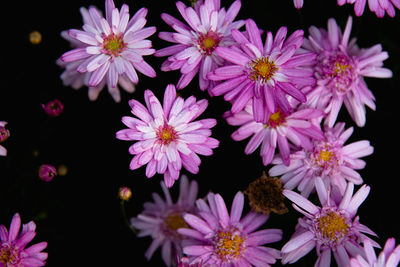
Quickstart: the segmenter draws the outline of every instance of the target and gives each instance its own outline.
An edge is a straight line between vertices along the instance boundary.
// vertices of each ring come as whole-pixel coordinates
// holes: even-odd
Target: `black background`
[[[160,184],[162,174],[147,180],[144,167],[133,171],[128,170],[132,156],[127,152],[131,142],[117,140],[114,133],[126,127],[121,122],[121,116],[131,115],[127,100],[135,98],[142,102],[144,89],[151,89],[161,100],[167,83],[177,84],[179,72],[160,72],[160,65],[167,58],[144,57],[157,73],[155,80],[140,74],[136,92],[131,95],[121,90],[121,102],[116,104],[104,88],[96,102],[89,101],[86,86],[77,91],[63,85],[59,76],[62,70],[54,63],[59,56],[70,49],[69,43],[60,36],[60,31],[83,26],[78,7],[94,5],[104,12],[104,1],[87,1],[8,1],[3,8],[1,39],[2,52],[1,65],[0,120],[7,121],[11,136],[3,145],[8,149],[8,157],[0,157],[0,223],[8,227],[14,213],[19,212],[24,224],[33,219],[37,225],[37,235],[31,244],[47,240],[48,266],[163,266],[159,250],[148,264],[143,254],[151,242],[151,237],[137,239],[125,224],[117,195],[118,187],[125,185],[131,187],[134,196],[126,205],[126,212],[129,218],[142,211],[142,203],[151,200],[151,192],[161,193]],[[376,111],[367,109],[367,122],[363,128],[356,127],[343,108],[338,119],[356,128],[348,143],[367,138],[375,149],[374,154],[364,158],[367,163],[366,168],[360,171],[365,183],[371,186],[371,192],[359,210],[360,221],[379,235],[378,241],[382,246],[387,238],[393,236],[400,242],[397,217],[398,211],[398,154],[400,150],[397,131],[400,51],[399,46],[400,24],[399,17],[378,19],[367,7],[362,17],[355,18],[352,5],[338,7],[335,0],[306,0],[303,8],[299,11],[294,8],[292,0],[242,0],[242,7],[237,19],[253,18],[259,27],[274,32],[282,25],[287,25],[289,34],[298,29],[308,30],[309,25],[326,28],[328,18],[334,17],[343,30],[349,14],[354,18],[351,37],[357,37],[359,47],[369,47],[381,42],[390,57],[383,64],[393,71],[393,79],[365,79],[376,98]],[[186,98],[191,95],[209,100],[209,107],[200,118],[216,118],[219,122],[213,129],[213,137],[220,141],[220,146],[214,150],[214,155],[201,158],[200,172],[196,175],[188,174],[189,178],[199,182],[199,197],[204,197],[208,191],[222,194],[229,206],[237,190],[243,190],[268,167],[263,166],[258,150],[248,157],[243,152],[248,140],[235,143],[229,136],[238,127],[228,126],[221,116],[230,106],[220,97],[209,98],[208,93],[198,90],[197,75],[190,85],[179,92]],[[149,9],[146,26],[156,26],[158,31],[174,31],[160,19],[160,14],[164,11],[182,21],[173,1],[129,0],[130,15],[143,6]],[[294,229],[299,214],[291,208],[287,215],[272,215],[265,227],[284,229],[283,241],[269,245],[279,249],[287,242]],[[59,176],[49,183],[38,180],[37,168],[44,163],[68,166],[67,176]],[[55,119],[46,115],[39,104],[58,98],[65,106],[63,114]],[[39,45],[29,43],[29,33],[35,30],[41,32],[43,39]],[[312,266],[316,257],[313,251],[294,266]],[[171,45],[155,36],[149,37],[155,50]],[[178,193],[178,183],[170,190],[175,198]],[[232,1],[222,0],[221,6],[229,7]],[[119,9],[124,1],[115,1]],[[249,210],[246,202],[245,213]]]

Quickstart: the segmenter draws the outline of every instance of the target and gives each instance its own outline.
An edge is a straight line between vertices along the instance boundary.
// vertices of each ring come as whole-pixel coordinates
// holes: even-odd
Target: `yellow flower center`
[[[184,220],[181,214],[177,212],[174,212],[169,215],[168,215],[166,219],[164,220],[167,227],[171,230],[175,231],[180,228],[189,228],[189,226]]]
[[[342,238],[348,233],[350,226],[346,223],[346,219],[336,212],[333,211],[329,211],[323,216],[317,219],[318,224],[318,228],[323,237],[335,242],[336,242]]]
[[[169,144],[177,138],[177,133],[172,126],[168,125],[163,125],[165,126],[162,126],[158,129],[157,134],[158,139],[162,144],[167,145]]]
[[[218,256],[223,260],[230,260],[228,259],[233,258],[237,259],[242,253],[244,249],[243,247],[244,245],[244,241],[242,237],[235,231],[227,230],[229,231],[222,231],[218,233],[217,233],[215,241],[216,247],[215,251]]]
[[[3,263],[7,265],[5,266],[8,266],[7,263],[14,264],[16,264],[19,257],[19,254],[17,249],[12,246],[11,247],[6,244],[1,247],[0,248],[0,263]]]
[[[285,116],[279,109],[278,111],[270,115],[270,116],[266,125],[265,124],[265,128],[271,127],[272,128],[276,128],[278,126],[282,125],[285,121]]]
[[[260,81],[266,82],[273,76],[278,69],[275,65],[275,63],[271,61],[269,61],[269,58],[262,57],[255,60],[251,63],[251,70],[252,68],[251,76],[250,78],[255,81],[258,80],[262,80]]]
[[[318,160],[321,161],[321,160],[325,162],[330,161],[332,157],[333,153],[327,150],[322,150],[319,155]]]
[[[351,65],[346,64],[339,62],[335,62],[334,67],[334,72],[333,72],[335,76],[342,75],[340,74],[345,74],[347,70],[351,70],[352,69]]]
[[[118,56],[123,50],[126,46],[126,45],[123,40],[122,36],[112,33],[103,39],[103,52],[106,54],[114,56]]]
[[[197,41],[197,42],[201,49],[201,53],[205,54],[206,55],[211,55],[217,46],[218,47],[221,37],[219,34],[212,31],[210,31],[205,34],[203,34],[201,33]]]

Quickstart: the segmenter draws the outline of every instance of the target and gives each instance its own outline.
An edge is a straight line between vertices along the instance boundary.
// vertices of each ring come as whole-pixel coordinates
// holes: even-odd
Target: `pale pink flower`
[[[282,248],[282,264],[294,263],[307,254],[315,247],[318,258],[315,265],[317,267],[330,266],[332,252],[338,267],[345,267],[350,265],[350,258],[359,254],[363,255],[364,251],[360,243],[367,239],[371,241],[374,246],[379,247],[377,243],[364,234],[365,233],[376,236],[376,234],[366,226],[359,223],[359,218],[356,214],[358,208],[368,195],[370,190],[369,186],[363,185],[353,196],[354,184],[348,182],[344,195],[338,194],[327,190],[321,178],[315,179],[315,185],[321,206],[317,206],[307,199],[295,192],[284,189],[283,194],[294,203],[293,207],[305,216],[299,219],[295,232],[287,243]]]
[[[311,26],[309,29],[310,36],[304,40],[303,48],[318,54],[317,61],[314,67],[317,86],[312,91],[307,94],[307,101],[306,105],[324,110],[327,115],[324,122],[331,128],[336,120],[343,103],[344,103],[350,115],[357,125],[361,127],[365,125],[366,120],[365,113],[365,105],[375,111],[374,96],[365,83],[364,77],[388,78],[392,77],[392,72],[388,69],[382,67],[384,60],[388,58],[388,53],[383,51],[381,45],[379,44],[366,49],[360,49],[356,44],[354,39],[349,41],[353,18],[349,17],[343,34],[336,21],[332,18],[328,20],[328,30]]]
[[[20,217],[17,212],[13,217],[10,225],[9,232],[4,225],[0,225],[0,267],[34,267],[43,266],[47,263],[45,261],[49,255],[45,252],[41,251],[47,247],[47,242],[41,242],[26,248],[27,244],[32,241],[36,234],[35,230],[37,225],[32,221],[22,225],[22,229],[20,233],[21,221]]]
[[[224,99],[232,103],[231,112],[236,113],[242,110],[251,98],[252,100],[255,121],[266,123],[268,119],[267,114],[278,112],[278,108],[288,114],[292,109],[287,98],[287,94],[301,102],[306,102],[306,97],[301,90],[305,86],[315,85],[312,69],[305,66],[312,63],[316,55],[312,53],[300,53],[299,49],[304,39],[302,30],[297,30],[286,39],[287,27],[280,27],[274,38],[271,32],[267,33],[265,44],[263,45],[260,31],[253,20],[249,19],[246,22],[246,35],[236,30],[232,30],[232,38],[240,45],[240,49],[236,47],[217,47],[214,52],[222,58],[233,64],[221,67],[207,74],[207,78],[214,81],[223,81],[211,90],[211,95],[224,95]]]
[[[210,129],[216,125],[216,119],[205,119],[194,121],[199,115],[201,115],[208,105],[208,101],[204,99],[197,101],[193,95],[185,100],[181,97],[176,95],[175,85],[169,84],[164,93],[163,107],[152,91],[148,90],[144,91],[144,97],[147,108],[135,99],[129,101],[132,112],[137,118],[125,116],[121,121],[129,128],[121,130],[116,133],[116,137],[121,140],[136,141],[129,149],[130,153],[135,155],[130,164],[130,169],[133,170],[147,164],[146,171],[146,177],[152,177],[155,173],[164,174],[164,180],[167,187],[171,187],[178,178],[182,166],[191,173],[198,173],[201,160],[197,154],[209,156],[213,154],[212,149],[217,147],[220,143],[215,139],[209,136],[212,134]]]
[[[333,128],[325,127],[323,140],[312,140],[313,150],[307,150],[303,149],[295,152],[290,155],[290,166],[285,166],[279,155],[271,162],[276,165],[269,170],[269,175],[274,176],[278,176],[282,175],[280,178],[286,189],[292,190],[297,187],[300,192],[306,197],[314,190],[315,178],[320,177],[328,187],[333,186],[337,186],[341,193],[344,193],[348,181],[358,185],[363,183],[362,177],[355,170],[364,168],[367,163],[359,158],[369,155],[373,153],[373,148],[368,140],[363,140],[344,145],[353,132],[353,126],[344,131],[345,123],[337,123]]]
[[[291,151],[289,141],[294,145],[310,151],[313,147],[311,139],[323,139],[323,134],[319,126],[311,122],[312,120],[320,117],[324,114],[319,110],[310,108],[299,110],[294,110],[290,113],[286,113],[280,110],[272,114],[268,113],[267,123],[261,123],[254,120],[252,105],[250,101],[243,110],[237,113],[233,113],[228,110],[224,115],[229,125],[240,126],[231,136],[233,140],[240,141],[252,136],[245,148],[245,154],[251,154],[261,145],[260,154],[265,166],[271,163],[277,147],[278,147],[283,163],[288,166],[290,162],[290,157]]]
[[[390,17],[394,17],[396,12],[394,6],[398,9],[400,9],[400,0],[368,0],[369,9],[373,12],[380,18],[384,17],[385,13],[387,13]],[[367,0],[337,0],[338,5],[342,6],[343,5],[347,3],[352,4],[354,4],[354,11],[356,15],[356,16],[360,16],[363,14]]]
[[[83,30],[72,29],[68,31],[69,37],[78,41],[77,48],[65,53],[61,57],[61,61],[65,62],[70,64],[64,65],[67,69],[64,78],[66,84],[70,84],[78,87],[87,80],[87,85],[91,88],[93,92],[89,92],[89,96],[92,100],[96,99],[98,94],[107,83],[110,93],[116,102],[120,102],[120,96],[117,84],[122,84],[122,87],[128,91],[133,91],[134,87],[130,84],[138,84],[138,76],[136,70],[150,77],[155,77],[156,73],[152,67],[144,61],[143,56],[154,54],[155,50],[151,48],[152,44],[150,40],[144,39],[155,33],[156,27],[144,27],[146,22],[147,8],[140,8],[130,20],[129,17],[129,7],[125,3],[118,12],[112,0],[106,0],[105,8],[106,10],[106,18],[103,18],[98,10],[94,7],[90,7],[87,13],[81,10],[84,20]],[[87,77],[77,77],[75,71],[82,73],[90,73]]]
[[[197,73],[199,73],[199,86],[201,90],[209,90],[215,86],[215,82],[209,81],[206,77],[207,73],[224,64],[225,60],[217,55],[214,51],[218,47],[225,47],[235,44],[231,37],[231,30],[240,28],[245,22],[241,20],[233,22],[240,9],[241,5],[240,0],[237,0],[226,10],[220,7],[220,0],[205,0],[196,2],[194,8],[185,6],[182,2],[178,1],[176,6],[186,23],[180,21],[170,15],[165,13],[161,14],[161,18],[177,32],[159,32],[159,38],[177,44],[158,50],[154,56],[169,56],[165,62],[161,65],[161,70],[166,71],[170,71],[180,69],[181,76],[177,84],[177,89],[185,88],[192,80]]]
[[[369,239],[364,240],[364,246],[365,258],[361,255],[356,256],[350,260],[350,267],[395,267],[399,265],[400,259],[400,245],[395,246],[395,238],[388,238],[381,253],[377,257],[373,247]]]
[[[197,200],[196,204],[199,210],[198,215],[188,213],[184,215],[184,219],[190,227],[178,229],[178,233],[190,238],[183,241],[183,252],[189,257],[191,265],[202,262],[203,266],[269,266],[277,261],[275,260],[281,256],[277,249],[263,246],[263,245],[279,241],[283,238],[281,229],[263,229],[258,231],[254,231],[261,226],[268,220],[269,216],[260,213],[250,212],[241,219],[244,205],[244,195],[239,191],[235,196],[231,207],[230,214],[222,197],[218,194],[209,193],[207,197],[208,204],[202,199]]]
[[[9,138],[10,134],[9,130],[5,128],[5,125],[8,123],[5,121],[0,121],[0,144],[4,142]],[[5,156],[7,155],[7,151],[5,147],[1,145],[0,146],[0,156]]]
[[[304,1],[305,0],[293,0],[293,1],[295,8],[299,9],[303,7]]]
[[[182,216],[187,212],[196,213],[195,201],[197,200],[198,186],[196,181],[189,182],[186,176],[183,175],[180,180],[179,196],[177,202],[173,202],[169,191],[163,182],[161,182],[161,187],[163,191],[165,200],[156,193],[152,194],[154,202],[147,202],[143,204],[144,210],[137,217],[131,218],[130,222],[133,227],[139,230],[138,237],[152,236],[153,240],[150,246],[145,253],[145,257],[150,260],[155,251],[161,246],[161,255],[164,262],[167,266],[171,265],[175,257],[182,258],[182,240],[186,238],[178,233],[176,229],[187,226]]]

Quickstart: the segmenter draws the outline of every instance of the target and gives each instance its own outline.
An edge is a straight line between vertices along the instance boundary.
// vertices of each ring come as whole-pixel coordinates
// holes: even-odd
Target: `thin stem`
[[[123,200],[120,201],[122,215],[123,217],[123,219],[128,228],[136,235],[137,235],[137,230],[132,226],[130,224],[126,214],[125,205],[125,201]]]

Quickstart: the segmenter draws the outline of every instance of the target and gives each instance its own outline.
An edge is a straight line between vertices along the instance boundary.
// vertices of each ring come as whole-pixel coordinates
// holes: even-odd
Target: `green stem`
[[[123,218],[124,221],[128,228],[136,235],[137,235],[137,230],[132,226],[130,224],[126,214],[125,205],[124,206],[125,202],[124,200],[121,200],[120,205],[121,203],[121,210]]]

